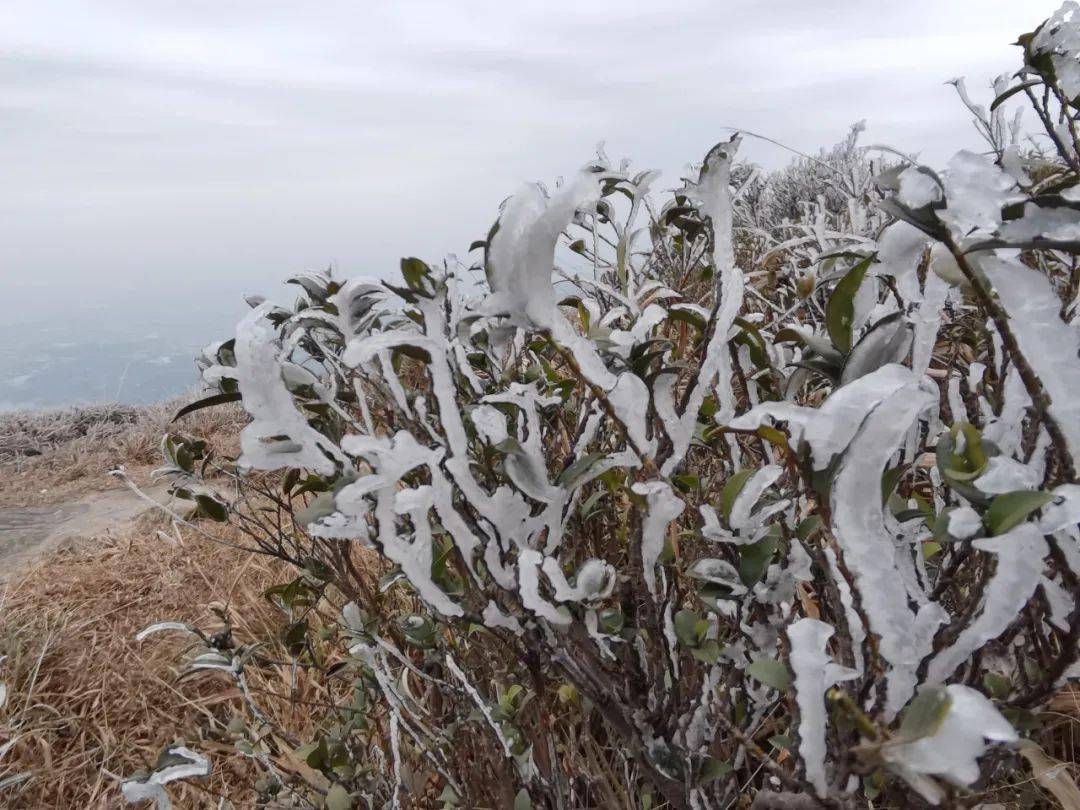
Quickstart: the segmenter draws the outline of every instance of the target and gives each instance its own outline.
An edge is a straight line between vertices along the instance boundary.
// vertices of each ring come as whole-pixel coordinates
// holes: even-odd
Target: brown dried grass
[[[105,475],[107,470],[122,464],[135,474],[147,472],[161,463],[160,444],[162,435],[170,430],[209,440],[220,451],[228,452],[235,449],[236,437],[245,416],[239,406],[209,408],[195,413],[174,424],[170,421],[181,406],[197,398],[193,393],[168,402],[150,406],[105,405],[40,412],[19,412],[0,414],[0,471],[4,476],[4,485],[0,490],[0,506],[35,506],[73,499],[82,494],[115,486]]]
[[[136,644],[134,635],[153,620],[176,619],[214,630],[222,624],[210,609],[213,605],[242,606],[243,611],[232,611],[240,638],[271,633],[277,618],[261,591],[289,577],[282,564],[195,537],[185,538],[182,545],[169,545],[154,532],[162,521],[145,515],[125,538],[92,549],[58,554],[46,560],[3,593],[0,614],[0,677],[10,689],[6,705],[0,711],[0,744],[18,740],[0,762],[0,779],[21,772],[32,778],[0,796],[2,806],[103,808],[121,805],[116,778],[152,766],[162,747],[184,737],[212,756],[215,746],[233,750],[225,728],[233,716],[244,713],[237,693],[225,679],[212,676],[174,684],[183,641],[175,634],[162,634]],[[235,756],[214,769],[208,783],[171,789],[181,807],[217,806],[217,795],[243,796],[251,775]],[[262,672],[257,679],[274,683],[281,673]],[[223,742],[205,739],[207,728],[221,732]]]
[[[76,550],[50,554],[25,574],[0,585],[0,681],[8,690],[0,711],[0,752],[0,782],[18,774],[29,778],[0,790],[0,806],[15,808],[100,808],[122,806],[117,779],[153,765],[161,748],[178,739],[198,740],[196,747],[208,753],[234,747],[224,726],[243,709],[234,687],[221,677],[175,682],[185,641],[172,633],[134,642],[134,634],[156,620],[183,620],[212,631],[222,626],[212,607],[226,607],[240,638],[274,638],[280,615],[261,595],[267,586],[293,578],[283,563],[233,549],[184,530],[178,543],[161,539],[158,531],[172,532],[166,519],[153,512],[142,516],[117,537],[90,538]],[[26,506],[63,501],[115,485],[104,473],[122,463],[140,482],[160,460],[158,445],[181,401],[144,408],[112,406],[0,417],[0,473],[5,481],[0,505]],[[170,789],[181,807],[217,807],[220,794],[243,797],[252,775],[239,757],[222,758],[207,783]],[[238,408],[202,411],[174,429],[209,440],[218,452],[231,452],[242,417]],[[284,674],[269,667],[252,675],[253,685],[279,692]]]

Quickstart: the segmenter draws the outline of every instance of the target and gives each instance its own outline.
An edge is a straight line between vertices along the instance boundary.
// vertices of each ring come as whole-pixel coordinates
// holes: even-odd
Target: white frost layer
[[[878,402],[868,416],[848,415],[863,424],[842,459],[832,485],[830,498],[833,515],[833,527],[847,565],[855,577],[871,630],[880,637],[879,649],[891,668],[886,674],[886,716],[893,717],[910,697],[917,683],[916,670],[922,658],[930,652],[933,634],[937,626],[947,618],[947,613],[936,603],[924,603],[915,614],[908,606],[908,590],[900,571],[899,551],[886,529],[880,486],[881,474],[915,419],[937,401],[937,390],[930,382],[913,378],[908,371],[907,382],[893,389],[889,398]],[[896,381],[902,378],[894,366],[889,378]],[[854,387],[866,377],[849,386]]]
[[[659,599],[655,568],[663,549],[666,534],[669,524],[682,513],[685,503],[676,496],[669,485],[662,481],[651,481],[632,485],[633,492],[646,498],[647,506],[647,513],[643,521],[641,550],[644,580],[655,601]]]
[[[1040,530],[1046,534],[1051,534],[1069,526],[1074,526],[1080,522],[1080,485],[1072,484],[1063,484],[1052,490],[1053,500],[1043,508],[1039,526]]]
[[[583,169],[574,180],[549,199],[541,187],[535,184],[527,184],[505,202],[496,231],[490,243],[487,258],[489,281],[492,292],[482,305],[487,315],[509,315],[516,326],[549,328],[556,308],[552,277],[555,249],[559,238],[578,210],[595,207],[600,197],[599,174]]]
[[[664,375],[656,387],[657,410],[672,442],[672,453],[661,469],[662,474],[668,475],[680,465],[690,445],[700,408],[706,396],[715,388],[719,409],[716,416],[719,423],[724,424],[734,415],[735,405],[731,382],[732,369],[728,346],[728,337],[742,304],[745,285],[743,273],[735,262],[732,234],[733,227],[731,183],[731,164],[741,140],[736,135],[729,142],[717,145],[706,157],[697,182],[686,184],[686,193],[699,202],[703,216],[710,221],[712,228],[712,252],[718,280],[717,294],[718,304],[711,326],[712,330],[705,356],[683,412],[677,415],[674,408],[673,375]]]
[[[1024,357],[1041,380],[1051,399],[1050,413],[1065,435],[1074,466],[1080,466],[1080,333],[1060,319],[1061,302],[1046,277],[1016,260],[988,256],[981,259],[980,266],[993,285],[1002,305],[1009,316],[1009,322]]]
[[[783,402],[765,402],[732,421],[729,426],[738,429],[755,429],[768,417],[788,422],[794,438],[799,437],[808,443],[812,452],[814,469],[825,469],[835,455],[847,448],[869,412],[882,402],[896,395],[898,391],[912,383],[913,376],[910,370],[898,364],[888,364],[875,371],[835,390],[820,408],[810,408]]]
[[[276,330],[265,315],[275,307],[265,302],[251,311],[237,326],[235,344],[236,374],[244,408],[254,419],[241,433],[241,466],[258,469],[307,468],[323,475],[331,475],[335,470],[334,460],[345,463],[344,457],[330,441],[312,428],[296,407],[283,379],[276,341]]]
[[[835,664],[826,651],[827,643],[835,631],[831,625],[811,618],[803,618],[792,624],[787,631],[790,648],[789,662],[793,671],[795,695],[799,711],[799,754],[803,762],[806,777],[819,797],[827,796],[828,786],[825,768],[826,744],[826,715],[824,692],[840,681],[857,677],[856,671]]]
[[[1019,490],[1033,490],[1039,487],[1042,477],[1036,470],[1014,459],[1004,456],[996,456],[989,459],[986,471],[973,482],[975,487],[986,494],[999,494]]]
[[[766,465],[755,472],[747,479],[731,507],[729,523],[733,529],[739,530],[744,529],[751,525],[751,511],[767,488],[771,486],[783,473],[783,468],[779,465]]]
[[[941,724],[933,734],[911,742],[888,745],[883,748],[884,759],[927,800],[936,805],[940,802],[944,795],[940,787],[926,777],[937,776],[964,788],[979,779],[978,759],[986,750],[988,741],[995,743],[1013,743],[1019,740],[1017,733],[987,698],[975,690],[962,685],[951,685],[946,688],[951,703]]]
[[[970,507],[965,506],[957,508],[949,514],[947,531],[952,536],[961,540],[973,537],[983,529],[982,518],[975,510]]]
[[[174,781],[192,778],[203,778],[209,775],[210,765],[206,757],[184,746],[176,745],[167,749],[163,758],[169,763],[159,768],[144,780],[129,779],[122,782],[121,793],[128,803],[133,804],[154,800],[156,810],[171,810],[172,803],[163,786]]]
[[[1014,621],[1034,592],[1042,577],[1043,560],[1048,552],[1047,544],[1039,528],[1031,523],[1023,523],[1003,535],[973,541],[972,546],[980,550],[993,553],[998,557],[995,572],[984,592],[980,614],[960,633],[953,645],[939,652],[930,662],[926,682],[933,684],[942,683],[977,650],[1001,634]]]

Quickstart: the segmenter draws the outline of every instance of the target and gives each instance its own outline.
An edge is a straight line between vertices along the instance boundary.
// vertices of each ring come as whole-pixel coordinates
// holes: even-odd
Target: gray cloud
[[[598,140],[607,139],[609,153],[663,169],[670,186],[684,163],[698,157],[732,125],[759,131],[806,151],[837,141],[852,121],[867,118],[870,137],[941,161],[957,148],[979,144],[945,80],[966,73],[979,93],[995,73],[1015,68],[1016,56],[1007,44],[1053,10],[1050,2],[769,2],[685,2],[672,9],[645,3],[450,3],[146,2],[134,0],[9,0],[0,9],[0,210],[6,237],[0,241],[0,296],[42,300],[169,300],[217,287],[227,293],[273,285],[286,272],[334,262],[346,273],[387,273],[408,253],[435,259],[485,232],[500,200],[524,179],[550,179],[582,164]],[[767,166],[782,165],[789,155],[755,142],[747,154]]]

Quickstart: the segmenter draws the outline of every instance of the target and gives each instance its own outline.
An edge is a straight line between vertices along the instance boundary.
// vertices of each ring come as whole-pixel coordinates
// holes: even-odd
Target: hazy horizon
[[[672,10],[634,3],[565,6],[411,3],[359,8],[350,3],[325,3],[314,9],[290,2],[151,4],[133,0],[30,2],[15,0],[0,7],[0,163],[5,181],[1,200],[0,297],[9,303],[5,347],[0,353],[0,407],[44,407],[103,397],[142,389],[151,398],[194,374],[183,353],[220,335],[243,309],[241,292],[275,291],[290,272],[333,265],[341,275],[391,275],[403,254],[432,259],[464,251],[491,226],[500,201],[524,180],[552,181],[588,160],[602,139],[610,156],[665,170],[658,189],[674,187],[683,168],[734,127],[759,132],[808,153],[837,142],[855,120],[867,120],[864,143],[891,143],[937,165],[960,147],[980,148],[979,140],[947,80],[963,74],[975,99],[988,104],[992,77],[1018,67],[1014,39],[1051,13],[1057,2],[912,3],[871,9],[853,2],[815,4],[685,3]],[[763,142],[747,141],[744,155],[769,169],[787,164],[792,154]],[[61,373],[56,357],[66,357],[74,373]]]

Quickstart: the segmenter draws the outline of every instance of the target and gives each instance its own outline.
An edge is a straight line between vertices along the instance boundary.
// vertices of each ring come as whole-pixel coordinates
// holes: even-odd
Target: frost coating
[[[660,600],[656,580],[655,567],[663,550],[667,530],[670,523],[682,513],[685,503],[675,496],[670,486],[661,480],[650,482],[633,484],[633,492],[646,498],[647,513],[643,521],[641,550],[644,578],[649,591],[655,600]]]
[[[954,537],[961,540],[970,538],[983,531],[982,518],[974,509],[965,506],[956,508],[949,516],[948,533]]]
[[[727,346],[728,336],[741,307],[745,283],[742,271],[735,262],[732,234],[731,164],[741,140],[736,135],[731,141],[717,145],[706,157],[697,182],[686,184],[686,192],[700,203],[703,214],[712,224],[712,252],[718,278],[718,307],[712,322],[712,331],[703,361],[682,415],[675,413],[673,406],[656,403],[674,448],[660,471],[666,476],[681,464],[689,446],[699,410],[705,398],[715,386],[719,409],[715,419],[722,425],[735,413],[731,385],[732,368]],[[664,387],[663,398],[672,399],[670,389]],[[661,385],[671,382],[669,377]]]
[[[980,263],[983,271],[991,282],[1010,319],[1010,324],[1025,358],[1039,376],[1051,399],[1050,412],[1066,437],[1074,465],[1080,465],[1080,332],[1064,323],[1058,315],[1062,304],[1044,275],[1017,261],[995,257],[984,258]]]
[[[442,728],[473,713],[480,691],[501,697],[477,732],[505,750],[536,742],[536,766],[517,756],[518,774],[533,799],[568,786],[578,802],[581,770],[540,724],[516,728],[514,682],[547,705],[550,686],[569,684],[558,698],[588,697],[597,710],[587,726],[567,716],[570,735],[605,727],[598,757],[633,790],[652,780],[672,806],[724,806],[736,792],[769,786],[753,750],[736,750],[730,777],[708,780],[715,740],[731,730],[756,738],[764,723],[800,733],[798,773],[831,805],[846,790],[826,767],[848,740],[826,732],[823,692],[839,678],[858,677],[849,694],[883,728],[934,666],[942,679],[978,678],[1004,659],[978,653],[1017,602],[1055,651],[1072,630],[1068,567],[1080,569],[1076,497],[1066,483],[1030,525],[1055,534],[1052,558],[978,539],[1023,498],[1002,500],[990,516],[991,494],[1066,480],[992,320],[985,324],[953,254],[966,251],[976,272],[996,255],[977,241],[1074,236],[1067,208],[1076,191],[1035,201],[1031,178],[1043,173],[1024,151],[994,143],[992,157],[960,154],[945,175],[946,197],[932,172],[907,161],[875,178],[854,141],[818,199],[755,182],[752,168],[731,165],[736,139],[711,151],[699,176],[659,206],[644,196],[653,175],[612,168],[605,157],[550,196],[531,186],[509,200],[485,245],[484,265],[404,259],[402,280],[340,282],[328,274],[304,274],[296,307],[265,308],[264,362],[293,407],[272,412],[318,432],[313,443],[275,432],[281,451],[325,459],[320,476],[291,458],[282,482],[284,530],[266,510],[268,540],[298,546],[293,556],[345,593],[366,593],[345,569],[353,543],[379,555],[398,598],[343,609],[354,667],[362,667],[385,721],[367,739],[376,804],[396,800],[413,773],[437,773],[465,805],[476,801],[447,775],[459,766]],[[244,386],[227,343],[202,357],[205,379],[226,394]],[[1053,297],[1072,290],[1062,249],[1025,249],[1024,259],[1049,279]],[[195,667],[242,677],[243,654],[214,649],[198,656]],[[795,674],[791,701],[765,685],[770,663]],[[841,285],[852,260],[877,255],[857,292]],[[925,233],[872,206],[889,192],[912,216]],[[975,427],[953,436],[954,454],[932,452],[941,432],[960,419]],[[1015,690],[1043,690],[1072,670],[1063,663],[1053,676],[1029,678]],[[171,468],[189,476],[195,444],[172,452]],[[784,176],[795,187],[823,166],[812,160]],[[472,672],[497,644],[498,672]],[[934,778],[909,769],[905,774],[932,795]],[[247,517],[241,482],[229,518]],[[740,491],[730,498],[724,484],[742,470]],[[402,633],[424,656],[396,648]],[[673,564],[658,566],[670,537]],[[486,268],[491,287],[470,282]],[[1058,299],[1069,318],[1078,304]]]
[[[1049,550],[1041,532],[1033,523],[1023,523],[1003,535],[973,541],[972,545],[977,549],[996,554],[997,560],[995,572],[985,590],[981,612],[961,633],[954,644],[938,653],[930,662],[927,679],[929,683],[940,683],[948,679],[959,666],[986,643],[998,637],[1015,619],[1039,584],[1043,569],[1043,559]]]
[[[834,529],[846,563],[854,575],[872,631],[878,635],[881,654],[892,665],[886,676],[886,714],[891,717],[906,703],[917,683],[915,671],[920,661],[930,650],[934,629],[948,616],[940,606],[927,602],[914,613],[908,606],[908,590],[895,573],[898,565],[897,550],[886,530],[880,492],[881,474],[915,418],[936,400],[936,389],[927,383],[912,379],[909,371],[907,383],[895,388],[889,399],[880,402],[866,418],[842,459],[831,490]]]
[[[130,779],[122,781],[121,788],[122,795],[130,805],[147,801],[154,801],[156,810],[171,810],[173,804],[163,786],[172,782],[185,779],[207,777],[210,772],[210,764],[207,758],[185,746],[173,745],[163,752],[153,773],[141,780]]]
[[[306,467],[322,474],[332,474],[335,469],[335,460],[344,464],[344,457],[323,435],[312,429],[297,409],[283,379],[275,345],[276,332],[265,316],[274,306],[265,302],[248,314],[237,327],[235,344],[237,382],[243,393],[243,406],[254,419],[241,433],[241,465],[257,469],[272,470],[290,467]]]
[[[1080,51],[1080,9],[1075,2],[1070,1],[1063,4],[1043,25],[1032,40],[1031,47],[1034,52],[1049,55],[1056,75],[1069,98],[1080,95],[1080,61],[1077,56]]]
[[[928,776],[940,777],[960,787],[967,787],[979,778],[978,758],[985,752],[988,743],[1016,743],[1019,738],[1016,732],[987,698],[975,690],[962,685],[951,685],[945,688],[951,702],[944,719],[935,732],[928,736],[914,741],[887,746],[884,750],[884,759],[930,803],[939,804],[945,793]]]
[[[491,294],[484,303],[484,312],[489,314],[509,315],[515,323],[543,328],[551,328],[556,307],[552,284],[553,258],[558,238],[578,210],[595,206],[600,194],[599,175],[586,170],[579,173],[572,184],[560,190],[550,199],[537,184],[528,184],[506,202],[490,245],[487,265]]]
[[[1038,528],[1045,534],[1051,534],[1069,526],[1080,523],[1080,485],[1072,484],[1064,484],[1052,490],[1053,500],[1043,508]]]
[[[789,660],[794,676],[794,689],[800,717],[799,728],[799,754],[802,759],[807,779],[821,798],[827,795],[828,787],[825,769],[826,745],[826,716],[824,692],[838,682],[856,677],[856,671],[835,664],[825,649],[834,632],[833,626],[811,618],[803,618],[788,627],[787,634],[791,647]]]
[[[911,370],[897,364],[887,364],[876,371],[837,389],[820,408],[811,408],[784,403],[763,403],[730,423],[732,428],[751,429],[758,427],[766,417],[788,422],[794,436],[806,441],[812,450],[814,467],[819,470],[827,467],[834,456],[844,451],[852,440],[867,414],[883,401],[892,397],[912,382]]]

